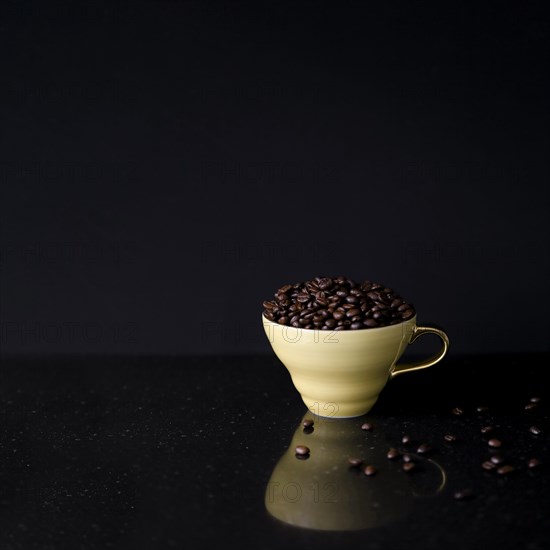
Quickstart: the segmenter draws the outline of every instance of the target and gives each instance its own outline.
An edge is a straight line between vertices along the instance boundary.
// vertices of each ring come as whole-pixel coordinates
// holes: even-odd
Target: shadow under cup
[[[416,325],[416,316],[399,324],[370,329],[334,331],[296,328],[271,322],[262,315],[263,328],[274,352],[289,372],[295,387],[310,411],[320,417],[349,418],[364,415],[373,407],[380,393],[390,379],[399,374],[429,367],[440,361],[447,353],[449,342],[447,335],[439,328]],[[441,339],[442,345],[438,353],[426,360],[405,364],[397,364],[409,344],[424,334],[435,334]]]

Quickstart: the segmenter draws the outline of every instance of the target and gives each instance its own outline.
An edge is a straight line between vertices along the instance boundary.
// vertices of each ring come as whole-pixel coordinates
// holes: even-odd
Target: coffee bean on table
[[[304,457],[309,456],[310,450],[307,446],[303,445],[297,445],[295,449],[295,454],[300,457]]]
[[[422,443],[417,449],[417,453],[422,454],[426,454],[432,451],[432,447],[431,445],[427,443]]]
[[[459,407],[456,407],[452,409],[451,413],[457,416],[463,415],[464,413],[463,409]]]
[[[386,455],[388,459],[393,460],[399,457],[400,455],[399,451],[395,448],[390,448],[387,453],[387,455]]]
[[[413,462],[413,457],[409,454],[404,454],[402,458],[403,462],[407,463],[409,462]]]
[[[541,464],[542,464],[540,460],[536,458],[532,458],[528,460],[527,465],[529,469],[535,469],[541,466]]]
[[[530,411],[538,408],[538,404],[534,402],[533,402],[526,404],[524,408],[526,411]]]
[[[515,469],[513,466],[509,465],[506,465],[502,466],[497,469],[497,473],[500,475],[509,475],[515,471]]]
[[[367,422],[362,424],[361,429],[364,431],[371,431],[374,429],[374,425],[371,423]]]
[[[481,433],[485,435],[490,433],[494,431],[494,427],[492,426],[485,426],[481,428]]]
[[[497,454],[490,457],[490,461],[495,465],[499,465],[503,464],[505,460],[502,456]]]
[[[534,435],[539,435],[543,432],[542,431],[539,427],[535,426],[531,426],[529,429],[530,432]]]
[[[403,445],[407,445],[411,443],[412,440],[411,440],[410,436],[406,435],[402,437],[402,443]]]
[[[312,419],[306,419],[303,421],[303,425],[305,428],[309,428],[313,426],[314,424],[314,420]]]
[[[488,407],[484,405],[481,405],[476,408],[476,410],[477,412],[482,413],[488,411]]]
[[[539,403],[541,400],[541,398],[537,396],[534,396],[530,398],[530,402],[533,403]]]
[[[493,448],[499,448],[503,445],[502,444],[501,440],[494,438],[493,438],[488,441],[488,445]]]
[[[457,437],[455,435],[451,434],[445,434],[443,438],[446,442],[451,443],[455,442],[457,439]]]
[[[363,470],[365,475],[368,476],[372,476],[376,475],[377,471],[377,470],[374,466],[370,465],[367,465]]]
[[[316,277],[310,280],[281,286],[274,294],[274,298],[263,302],[263,315],[269,320],[282,325],[303,329],[334,330],[365,330],[397,324],[412,318],[416,313],[414,306],[407,302],[392,289],[384,285],[367,281],[358,282],[342,276],[336,277]]]
[[[349,457],[348,460],[349,464],[354,467],[356,467],[360,466],[363,462],[364,461],[360,458],[356,457]]]
[[[403,462],[402,469],[403,471],[408,472],[412,471],[416,466],[414,462],[405,462],[404,464]]]
[[[484,461],[481,466],[482,466],[483,469],[487,471],[491,471],[495,469],[497,466],[493,462],[489,460],[490,461]]]

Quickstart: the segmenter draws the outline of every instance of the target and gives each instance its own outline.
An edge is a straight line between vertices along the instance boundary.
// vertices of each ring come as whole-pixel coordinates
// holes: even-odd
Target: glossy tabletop
[[[389,382],[368,416],[345,420],[322,419],[306,409],[285,368],[274,356],[99,356],[1,357],[0,368],[0,549],[64,548],[197,548],[249,544],[255,548],[482,549],[546,549],[550,547],[549,414],[550,395],[539,378],[549,360],[547,355],[452,357],[428,370],[404,375]],[[348,465],[352,456],[377,469],[372,477]],[[295,457],[295,445],[305,445],[311,450],[306,460]],[[410,471],[403,470],[405,453],[416,466]],[[494,468],[486,464],[496,454],[503,460]],[[470,499],[457,500],[456,493],[471,491]],[[387,458],[388,449],[397,448],[398,456],[392,460]],[[313,419],[313,428],[303,431],[303,420]],[[528,466],[533,458],[542,462],[536,469]],[[490,447],[490,439],[499,439],[501,447]],[[370,431],[362,429],[364,422],[373,425]]]

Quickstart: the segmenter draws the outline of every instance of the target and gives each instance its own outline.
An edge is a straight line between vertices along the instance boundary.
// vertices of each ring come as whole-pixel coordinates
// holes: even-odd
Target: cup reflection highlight
[[[426,499],[436,495],[443,490],[446,482],[445,471],[432,459],[408,451],[416,464],[413,472],[402,471],[402,460],[390,460],[385,456],[392,445],[379,426],[372,432],[361,431],[361,425],[366,419],[330,419],[314,416],[308,411],[296,429],[288,448],[275,466],[265,491],[265,507],[270,515],[287,524],[302,528],[327,531],[347,531],[368,529],[388,525],[406,517],[415,509],[419,508]],[[377,475],[367,477],[361,468],[352,468],[348,461],[349,456],[361,458],[364,465],[370,464],[376,467]],[[296,445],[306,445],[310,450],[309,458],[299,459],[295,453]],[[305,433],[302,424],[305,419],[314,419],[315,423],[311,433]]]

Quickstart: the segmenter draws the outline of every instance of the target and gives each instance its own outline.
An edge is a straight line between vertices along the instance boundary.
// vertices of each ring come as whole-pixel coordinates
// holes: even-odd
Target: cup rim
[[[384,330],[401,326],[407,323],[415,322],[416,324],[417,312],[410,318],[402,321],[393,325],[387,325],[379,327],[375,327],[360,329],[338,331],[336,332],[347,334],[355,333],[356,334],[363,334],[366,332],[370,333]],[[270,320],[265,317],[262,312],[262,317],[263,321],[276,326],[281,327],[286,327],[304,331],[307,333],[311,332],[312,333],[316,331],[321,331],[320,329],[308,329],[300,327],[293,327],[290,325],[283,325]],[[331,332],[327,331],[322,331],[323,332]],[[332,332],[335,332],[333,328]]]

